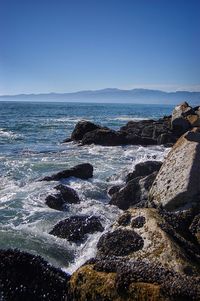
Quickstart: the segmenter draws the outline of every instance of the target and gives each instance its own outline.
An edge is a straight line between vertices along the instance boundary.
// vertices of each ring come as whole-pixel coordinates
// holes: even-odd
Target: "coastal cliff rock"
[[[161,168],[154,182],[150,191],[149,196],[150,203],[157,206],[161,206],[168,210],[180,210],[183,206],[190,207],[194,204],[200,202],[200,180],[199,176],[200,164],[200,132],[196,131],[188,132],[178,140],[168,155]]]
[[[76,166],[66,170],[64,170],[55,174],[54,174],[51,176],[44,177],[41,181],[58,181],[62,179],[72,177],[76,177],[82,179],[87,179],[93,177],[93,167],[91,164],[87,163],[83,163],[83,164],[76,165]]]
[[[98,217],[94,216],[72,216],[68,218],[64,220],[63,220],[56,224],[50,233],[52,235],[75,242],[82,241],[85,239],[85,235],[89,233],[91,234],[95,232],[102,232],[104,229]]]
[[[66,204],[79,203],[80,203],[80,200],[78,195],[75,190],[70,187],[67,186],[62,184],[60,184],[55,187],[55,188],[58,192],[59,193],[49,195],[46,197],[45,202],[50,208],[58,210],[62,210],[66,209]]]

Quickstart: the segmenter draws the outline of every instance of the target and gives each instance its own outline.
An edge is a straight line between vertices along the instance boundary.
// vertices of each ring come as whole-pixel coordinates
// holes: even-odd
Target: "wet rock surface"
[[[142,237],[132,230],[120,229],[118,229],[112,232],[109,232],[101,236],[97,245],[98,253],[99,254],[107,255],[112,256],[126,256],[143,248],[144,242],[142,238]]]
[[[75,190],[70,187],[67,186],[62,184],[60,184],[55,187],[55,188],[58,192],[59,193],[48,195],[45,200],[45,201],[47,205],[48,206],[53,209],[60,210],[66,210],[66,204],[79,203],[80,203],[80,200],[78,195]]]
[[[71,300],[67,298],[68,283],[70,276],[60,270],[53,267],[44,260],[39,256],[37,256],[16,250],[0,250],[0,299],[4,301],[15,301],[28,300],[32,301],[41,300],[51,301]]]
[[[71,135],[71,140],[73,140],[77,141],[82,140],[85,134],[98,129],[100,129],[104,128],[99,125],[97,125],[89,121],[81,120],[76,125]]]
[[[114,146],[127,144],[127,142],[125,136],[120,132],[108,129],[98,129],[96,130],[85,134],[82,140],[82,143],[83,145],[88,144],[94,144],[108,146]]]
[[[48,176],[43,178],[42,181],[59,181],[59,180],[71,177],[74,177],[82,179],[88,179],[92,177],[93,177],[93,167],[91,164],[87,163],[83,163],[75,166],[69,169],[65,170],[62,171],[52,175],[53,176]]]
[[[150,189],[157,175],[157,171],[145,177],[137,177],[127,183],[125,187],[121,189],[117,192],[113,194],[109,204],[114,205],[115,205],[121,209],[124,210],[128,209],[130,207],[144,207],[147,205],[149,189]]]
[[[128,174],[126,178],[126,182],[128,182],[132,180],[137,177],[143,177],[148,175],[156,171],[159,171],[162,165],[162,162],[158,161],[145,161],[147,162],[142,162],[135,165],[135,167],[134,171]]]
[[[91,234],[95,232],[102,232],[104,229],[98,217],[94,216],[72,216],[68,218],[59,222],[59,223],[55,225],[53,229],[50,233],[51,234],[58,237],[74,242],[82,241],[85,239],[85,235],[90,233]]]

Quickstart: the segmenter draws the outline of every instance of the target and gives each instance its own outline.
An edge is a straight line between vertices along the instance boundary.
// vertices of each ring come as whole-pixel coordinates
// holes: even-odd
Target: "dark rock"
[[[69,275],[54,267],[49,264],[39,256],[37,256],[16,250],[0,250],[0,299],[6,301],[21,301],[26,300],[33,301],[40,300],[52,301],[71,300],[67,298],[67,296]]]
[[[130,133],[129,132],[126,136],[126,144],[137,145],[141,145],[145,146],[150,145],[156,145],[157,143],[158,142],[154,139],[148,137],[144,137]]]
[[[131,227],[134,228],[140,228],[144,226],[145,222],[145,217],[143,216],[139,216],[135,218],[131,221]]]
[[[111,196],[115,193],[119,191],[122,187],[122,185],[117,185],[113,186],[107,190],[109,191],[107,192],[109,196]]]
[[[61,184],[55,187],[55,189],[59,191],[59,193],[52,195],[48,195],[46,198],[46,203],[50,208],[58,210],[62,210],[65,209],[65,205],[67,204],[78,203],[80,202],[78,195],[75,190],[70,187],[69,187],[65,185]]]
[[[74,141],[70,138],[66,138],[65,141],[64,139],[62,143],[68,143]]]
[[[91,234],[95,232],[102,232],[104,229],[98,217],[94,216],[72,216],[68,218],[59,222],[59,223],[55,225],[53,229],[50,233],[51,234],[58,237],[66,239],[73,242],[82,241],[85,239],[85,235],[89,233]]]
[[[135,170],[131,173],[128,174],[126,178],[126,182],[128,182],[133,179],[137,177],[144,176],[146,176],[154,172],[155,171],[159,171],[160,167],[162,166],[162,162],[158,161],[148,161],[140,163],[139,163],[135,165]]]
[[[190,232],[196,237],[200,245],[200,214],[197,214],[194,218],[189,228]]]
[[[118,225],[122,226],[126,226],[129,225],[129,224],[131,220],[131,214],[129,212],[125,212],[127,213],[122,214],[117,221]]]
[[[98,129],[96,130],[95,130],[85,134],[83,137],[82,142],[83,146],[85,144],[93,144],[108,146],[113,146],[126,144],[126,140],[124,135],[123,133],[108,129]]]
[[[100,237],[100,238],[97,245],[98,252],[103,255],[110,256],[126,256],[133,252],[135,252],[143,248],[144,242],[142,238],[142,237],[132,230],[120,229],[118,229],[112,232],[108,232]]]
[[[77,123],[71,135],[71,139],[76,141],[81,140],[86,133],[99,129],[103,128],[102,127],[93,123],[89,121],[82,120]]]
[[[127,183],[125,187],[123,188],[118,192],[113,195],[109,203],[109,204],[118,206],[120,209],[125,210],[132,206],[141,207],[145,206],[146,201],[147,203],[148,197],[148,192],[152,184],[156,177],[157,173],[158,172],[155,172],[145,177],[139,177],[135,178]]]
[[[53,174],[52,176],[48,176],[43,178],[42,181],[58,181],[64,178],[72,177],[76,177],[82,179],[87,179],[92,177],[93,175],[93,167],[92,165],[88,163],[83,163],[85,164],[80,164],[74,167],[57,173],[58,174]]]

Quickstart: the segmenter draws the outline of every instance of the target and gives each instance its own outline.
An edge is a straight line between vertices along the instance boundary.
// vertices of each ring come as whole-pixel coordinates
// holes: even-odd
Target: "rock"
[[[67,139],[64,139],[62,143],[68,143],[74,141],[70,138],[65,138]]]
[[[195,236],[199,244],[200,244],[200,213],[196,215],[193,220],[191,224],[189,230],[190,228],[191,233]]]
[[[67,298],[68,284],[70,277],[69,275],[59,269],[55,268],[49,264],[39,256],[34,255],[16,250],[0,250],[0,299],[7,301],[30,300],[45,300],[52,301],[71,300]]]
[[[100,239],[98,243],[97,259],[103,255],[116,256],[124,256],[124,260],[128,258],[135,260],[145,260],[151,262],[157,263],[169,269],[190,275],[198,275],[200,268],[200,249],[197,240],[194,240],[190,231],[190,217],[186,215],[174,213],[170,213],[152,208],[131,208],[122,215],[118,221],[114,223],[110,231],[113,231],[104,234]],[[131,240],[127,237],[127,242],[124,242],[125,238],[125,233],[121,238],[121,231],[118,235],[118,230],[123,231],[130,231],[132,230],[140,236],[140,241],[143,241],[143,246],[136,251],[133,244],[133,249],[128,247]],[[127,252],[125,250],[125,255],[119,255],[118,252],[123,253],[123,244]],[[123,225],[120,220],[126,219],[128,214],[129,217]],[[112,246],[109,251],[109,246],[112,242]],[[114,233],[113,234],[110,239],[110,233]]]
[[[65,205],[68,204],[76,203],[80,203],[80,199],[79,199],[78,195],[75,190],[68,186],[61,184],[60,184],[54,188],[59,191],[59,193],[52,195],[48,195],[46,198],[46,203],[50,208],[58,210],[62,210],[65,209]]]
[[[153,145],[157,144],[157,141],[154,139],[148,137],[144,137],[137,135],[133,135],[135,134],[128,133],[126,136],[126,144],[135,145],[140,145],[144,146]]]
[[[107,193],[108,193],[109,196],[111,196],[115,193],[119,191],[123,186],[121,185],[116,185],[114,186],[113,186],[109,188]]]
[[[59,222],[59,223],[55,225],[53,229],[50,233],[51,234],[55,236],[75,242],[79,241],[83,241],[85,239],[85,235],[89,233],[91,234],[95,232],[102,232],[104,229],[98,217],[94,216],[72,216],[68,218]]]
[[[200,185],[199,171],[200,169],[200,133],[196,132],[188,132],[178,140],[168,155],[159,171],[157,176],[153,184],[149,194],[149,204],[153,204],[155,206],[161,206],[169,210],[182,210],[183,206],[192,207],[194,203],[199,203]]]
[[[175,109],[173,110],[171,123],[173,131],[179,136],[183,134],[188,130],[195,126],[199,126],[200,124],[199,118],[195,111],[192,107],[189,106],[187,102],[185,102],[175,107]]]
[[[130,301],[134,300],[143,301],[169,301],[183,300],[188,301],[195,300],[199,300],[200,295],[199,282],[199,278],[185,276],[183,274],[174,272],[163,267],[162,266],[139,260],[139,261],[124,262],[124,259],[113,259],[107,258],[103,260],[94,259],[93,262],[87,264],[78,269],[72,276],[70,280],[70,294],[73,301],[83,301],[87,300],[96,301]]]
[[[157,173],[158,172],[155,172],[145,177],[139,177],[135,178],[127,183],[125,187],[121,189],[113,195],[109,203],[109,204],[118,206],[120,209],[125,210],[132,206],[134,206],[139,207],[144,206],[148,199],[148,192],[152,184],[156,177]]]
[[[100,237],[100,238],[97,245],[98,253],[99,254],[106,256],[126,256],[143,248],[144,242],[141,236],[137,234],[134,230],[126,230],[118,229],[112,232],[108,232]]]
[[[142,176],[143,177],[148,175],[156,171],[160,171],[159,170],[162,165],[162,162],[158,161],[145,161],[147,162],[142,162],[135,165],[135,170],[127,175],[126,180],[126,182],[130,182],[129,181],[134,179],[134,178]]]
[[[98,129],[102,129],[103,128],[99,125],[97,125],[89,121],[81,120],[76,125],[71,135],[71,139],[77,141],[82,140],[83,136],[87,133]]]
[[[126,144],[126,140],[124,134],[113,130],[107,129],[98,129],[87,133],[83,136],[82,143],[83,145],[88,144],[93,144],[108,146],[113,146]]]
[[[75,166],[75,167],[59,172],[56,174],[54,174],[51,176],[44,177],[41,181],[58,181],[64,178],[72,177],[76,177],[82,179],[87,179],[93,177],[93,167],[92,165],[88,163],[83,163],[85,164],[80,164]]]

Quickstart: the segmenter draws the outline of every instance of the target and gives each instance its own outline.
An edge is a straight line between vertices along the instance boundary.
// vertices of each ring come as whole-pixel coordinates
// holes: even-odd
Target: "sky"
[[[69,92],[83,90],[92,90],[106,88],[119,88],[123,89],[142,88],[158,89],[168,91],[183,90],[200,91],[200,0],[194,0],[0,0],[0,95],[27,93]]]

